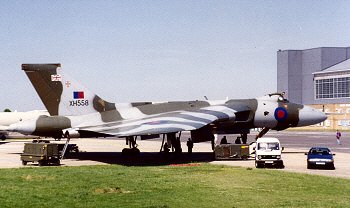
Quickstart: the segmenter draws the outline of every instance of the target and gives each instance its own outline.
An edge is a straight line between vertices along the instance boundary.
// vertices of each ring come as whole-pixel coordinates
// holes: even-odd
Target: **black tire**
[[[138,156],[140,154],[140,150],[137,148],[133,148],[134,150],[134,154]]]
[[[285,167],[283,162],[280,162],[278,166],[279,169],[284,169]]]
[[[22,165],[25,166],[27,165],[27,161],[22,161]]]
[[[2,141],[6,140],[6,136],[5,135],[1,135],[0,138]]]
[[[122,151],[122,155],[125,156],[139,156],[140,154],[140,150],[137,148],[130,148],[132,149],[128,148],[124,148]]]
[[[307,163],[307,169],[312,169],[312,165],[309,163]]]
[[[46,166],[47,164],[47,162],[45,161],[38,161],[39,166]]]
[[[262,168],[263,166],[262,167],[261,163],[255,162],[255,167],[258,168]]]

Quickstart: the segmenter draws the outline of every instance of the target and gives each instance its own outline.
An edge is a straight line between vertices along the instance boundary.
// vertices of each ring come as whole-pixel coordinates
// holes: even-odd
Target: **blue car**
[[[335,168],[334,164],[334,160],[333,156],[336,154],[332,154],[329,148],[325,147],[312,147],[307,154],[306,152],[305,155],[307,155],[307,167],[308,169],[317,168],[323,168],[330,169],[334,170]]]

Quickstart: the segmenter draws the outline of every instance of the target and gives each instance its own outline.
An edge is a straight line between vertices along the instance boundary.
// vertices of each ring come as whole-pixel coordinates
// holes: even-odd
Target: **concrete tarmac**
[[[127,147],[124,139],[107,138],[93,139],[72,139],[70,143],[78,144],[80,152],[70,154],[61,162],[63,166],[101,165],[112,164],[118,164],[131,166],[135,166],[139,165],[146,166],[196,163],[197,162],[209,162],[213,164],[219,164],[254,168],[254,159],[242,160],[218,161],[214,161],[210,142],[198,143],[194,144],[193,153],[190,157],[187,153],[186,143],[189,133],[183,133],[181,139],[183,152],[181,155],[169,154],[166,158],[163,154],[159,153],[161,145],[161,139],[137,141],[141,154],[137,157],[128,157],[122,156],[121,152],[123,148]],[[276,137],[280,139],[281,143],[285,148],[282,157],[286,168],[279,171],[287,171],[336,177],[346,178],[350,179],[350,166],[348,161],[350,157],[350,133],[346,132],[342,132],[342,145],[337,145],[335,137],[335,132],[304,132],[284,131],[278,132],[272,131],[264,136]],[[30,163],[26,166],[22,166],[20,159],[20,155],[23,151],[24,142],[29,142],[32,140],[8,140],[0,143],[0,168],[37,167],[39,165]],[[311,146],[326,146],[330,148],[335,155],[335,170],[328,170],[316,169],[308,170],[306,167],[306,157],[304,154]],[[256,133],[252,132],[248,137],[248,142],[253,142]],[[227,134],[228,142],[233,142],[235,138]],[[59,142],[64,144],[64,141]]]

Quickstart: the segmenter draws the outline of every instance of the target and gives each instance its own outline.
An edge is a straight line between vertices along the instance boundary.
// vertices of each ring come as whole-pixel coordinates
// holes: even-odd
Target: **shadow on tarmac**
[[[66,159],[88,160],[101,162],[109,164],[115,164],[127,166],[152,166],[177,165],[194,163],[203,162],[209,162],[214,160],[214,156],[213,152],[201,152],[197,153],[193,152],[190,156],[186,153],[176,154],[172,152],[167,155],[163,153],[147,152],[142,152],[138,155],[124,155],[120,152],[80,152],[78,153],[70,153],[65,156],[65,160]],[[64,160],[62,162],[64,165]]]

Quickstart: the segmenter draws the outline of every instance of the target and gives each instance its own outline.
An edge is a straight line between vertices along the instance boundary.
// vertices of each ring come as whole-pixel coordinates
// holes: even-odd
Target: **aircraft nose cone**
[[[302,127],[300,126],[305,126],[317,124],[327,119],[327,116],[322,112],[313,108],[306,106],[305,106],[300,110],[299,111],[299,121],[297,126]]]

